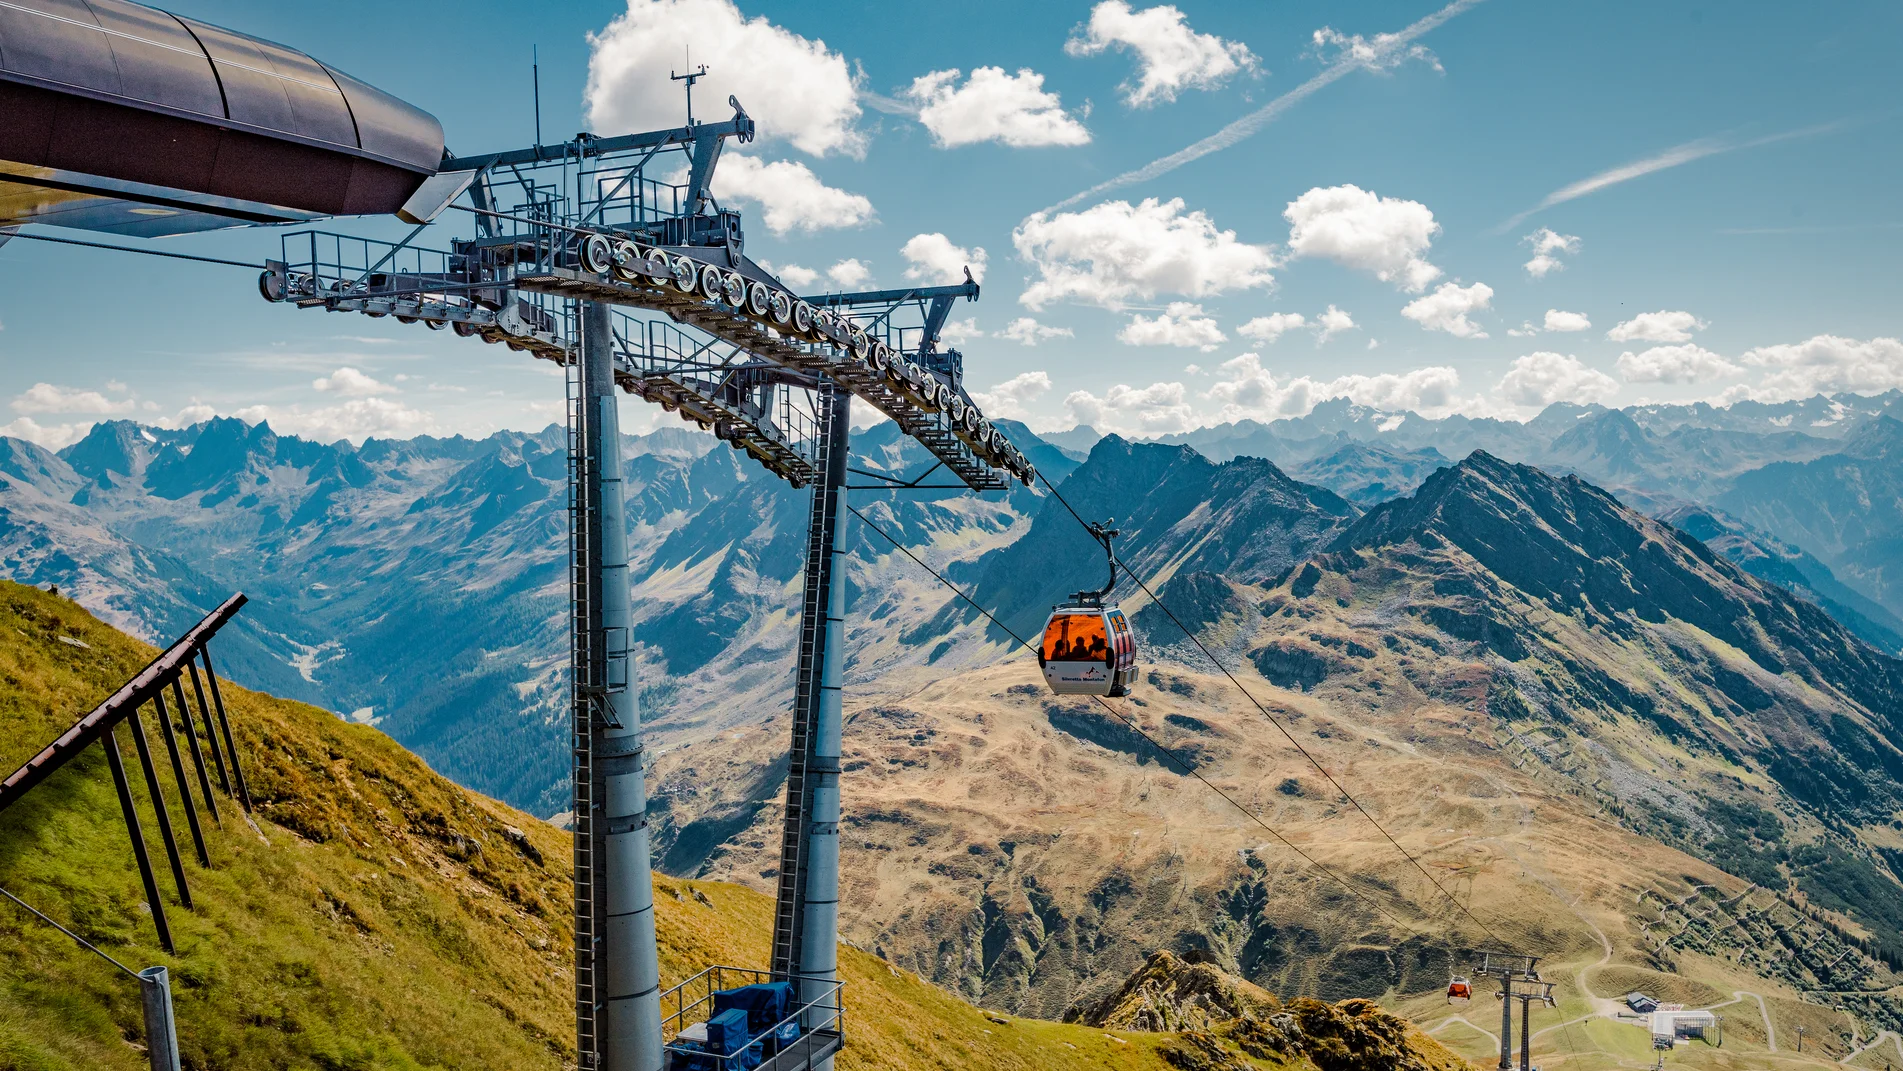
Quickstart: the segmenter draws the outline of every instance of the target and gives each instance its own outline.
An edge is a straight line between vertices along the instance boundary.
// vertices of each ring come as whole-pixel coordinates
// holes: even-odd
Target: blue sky
[[[679,90],[665,80],[688,46],[714,69],[695,101],[706,119],[735,91],[767,135],[723,166],[725,197],[748,215],[748,252],[824,289],[858,277],[887,286],[984,256],[984,299],[958,309],[969,380],[991,411],[1055,429],[1084,418],[1106,429],[1159,433],[1233,418],[1296,415],[1331,394],[1392,408],[1529,416],[1545,402],[1797,396],[1903,385],[1896,187],[1903,78],[1893,57],[1903,11],[1895,4],[1421,2],[939,5],[671,0],[549,5],[453,3],[266,5],[179,0],[176,11],[294,45],[439,115],[456,152],[510,148],[530,141],[529,46],[540,46],[545,135],[678,122]],[[266,306],[243,272],[15,241],[0,251],[0,425],[57,444],[107,414],[170,422],[234,412],[322,438],[543,427],[559,410],[560,381],[522,355],[386,321]],[[257,260],[277,250],[277,234],[243,230],[164,241],[167,248]],[[1100,187],[1254,117],[1213,151],[1124,185]],[[645,429],[659,416],[630,401],[629,425]]]

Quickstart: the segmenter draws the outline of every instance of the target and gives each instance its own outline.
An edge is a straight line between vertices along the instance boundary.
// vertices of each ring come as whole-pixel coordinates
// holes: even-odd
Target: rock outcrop
[[[1467,1067],[1463,1060],[1401,1018],[1385,1012],[1373,1001],[1357,998],[1335,1003],[1303,998],[1284,1003],[1262,989],[1225,972],[1206,960],[1187,959],[1159,950],[1119,990],[1087,1009],[1074,1009],[1067,1019],[1109,1029],[1178,1033],[1180,1038],[1162,1051],[1167,1061],[1185,1071],[1249,1071],[1254,1066],[1241,1057],[1280,1061],[1305,1058],[1321,1071],[1450,1071]]]

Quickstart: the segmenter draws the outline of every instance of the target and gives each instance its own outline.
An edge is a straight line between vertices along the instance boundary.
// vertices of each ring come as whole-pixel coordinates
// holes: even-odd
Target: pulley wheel
[[[671,266],[671,277],[675,289],[684,294],[691,294],[695,292],[699,275],[699,265],[693,260],[685,256],[679,256],[674,259]]]
[[[639,281],[644,260],[638,247],[632,241],[622,240],[614,243],[613,272],[616,278],[624,282],[633,283]]]
[[[579,245],[579,258],[582,269],[592,274],[601,275],[609,273],[614,265],[614,251],[612,242],[605,236],[597,233],[587,235]]]

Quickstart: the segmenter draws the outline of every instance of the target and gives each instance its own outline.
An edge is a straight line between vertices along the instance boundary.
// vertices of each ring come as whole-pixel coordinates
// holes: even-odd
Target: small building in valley
[[[1703,1038],[1716,1024],[1717,1018],[1712,1012],[1704,1010],[1681,1010],[1656,1010],[1650,1014],[1651,1028],[1655,1045],[1662,1042],[1668,1045],[1682,1038]]]

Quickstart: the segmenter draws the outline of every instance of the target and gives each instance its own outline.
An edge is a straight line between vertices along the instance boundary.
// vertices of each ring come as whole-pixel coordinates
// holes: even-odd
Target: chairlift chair
[[[1105,602],[1116,584],[1116,562],[1110,541],[1120,533],[1101,524],[1090,524],[1090,533],[1104,547],[1110,570],[1110,582],[1100,590],[1075,593],[1069,601],[1054,607],[1046,623],[1038,656],[1047,684],[1055,695],[1126,696],[1136,675],[1136,648],[1133,631],[1120,607]]]

